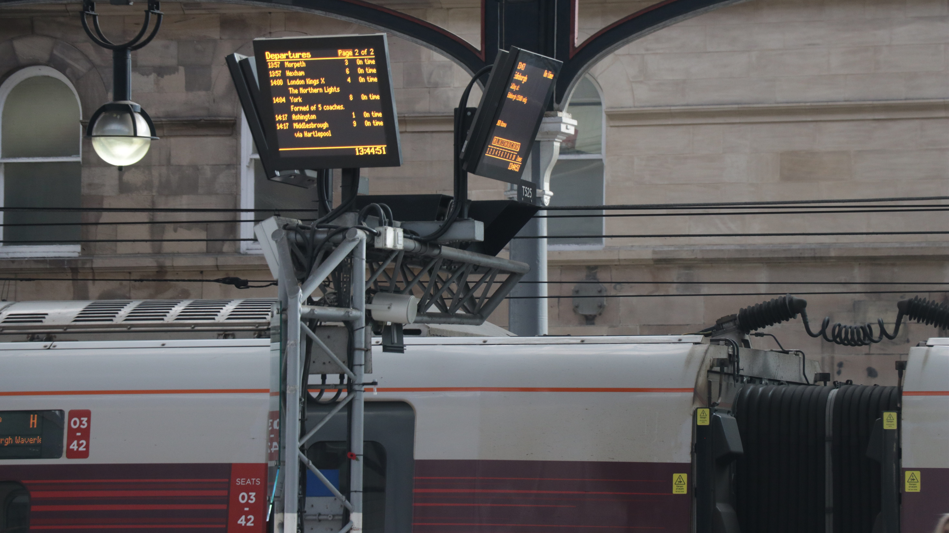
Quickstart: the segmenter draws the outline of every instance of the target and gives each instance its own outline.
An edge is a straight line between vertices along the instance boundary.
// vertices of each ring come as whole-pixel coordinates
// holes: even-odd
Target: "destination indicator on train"
[[[63,445],[63,411],[0,411],[0,460],[13,459],[52,458],[61,456]]]
[[[561,67],[560,61],[513,47],[510,52],[501,51],[496,61],[463,150],[464,170],[478,175],[516,184],[520,183],[523,170],[555,86],[556,77]]]
[[[400,166],[401,158],[397,119],[391,83],[386,34],[296,38],[257,39],[253,42],[260,89],[259,113],[271,145],[268,151],[276,170]]]

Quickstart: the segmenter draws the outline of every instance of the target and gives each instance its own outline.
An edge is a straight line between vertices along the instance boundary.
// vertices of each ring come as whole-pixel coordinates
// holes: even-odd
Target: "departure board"
[[[519,184],[525,162],[533,145],[542,119],[555,85],[556,76],[562,64],[557,60],[512,47],[512,51],[497,61],[473,123],[465,150],[465,170],[478,175]]]
[[[63,428],[63,411],[0,411],[0,460],[8,459],[59,458],[62,454],[64,433]]]
[[[269,39],[255,39],[254,46],[261,100],[257,106],[269,140],[274,141],[268,149],[275,170],[400,166],[401,162],[397,118],[391,84],[386,34]]]

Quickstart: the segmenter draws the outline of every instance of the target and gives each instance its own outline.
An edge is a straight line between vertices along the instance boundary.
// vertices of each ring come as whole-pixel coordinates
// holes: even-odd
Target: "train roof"
[[[426,337],[414,338],[406,336],[404,340],[406,346],[419,345],[486,345],[568,345],[593,344],[701,344],[705,338],[701,335],[657,335],[653,336],[588,336],[584,337],[564,336],[516,337],[491,337],[487,338],[469,337]],[[373,345],[379,345],[382,341],[378,338],[373,338]]]
[[[276,308],[276,299],[249,298],[240,299],[199,300],[195,299],[149,300],[46,301],[20,302],[0,302],[0,334],[23,333],[58,333],[67,332],[152,330],[150,331],[201,330],[227,331],[232,330],[259,330],[269,328]]]

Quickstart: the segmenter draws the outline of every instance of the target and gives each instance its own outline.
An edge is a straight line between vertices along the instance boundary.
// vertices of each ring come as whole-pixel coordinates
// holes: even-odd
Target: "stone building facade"
[[[593,67],[571,105],[581,125],[554,177],[555,204],[646,204],[949,196],[949,0],[753,0],[707,13],[658,31],[623,47]],[[133,55],[132,96],[154,118],[160,138],[143,161],[121,171],[100,161],[84,138],[79,152],[49,162],[77,165],[79,192],[58,191],[89,210],[76,216],[81,244],[55,250],[19,247],[8,241],[0,249],[0,297],[9,300],[151,298],[207,298],[273,296],[273,288],[240,290],[211,281],[228,275],[263,281],[271,276],[248,238],[250,225],[238,213],[213,211],[255,206],[253,152],[223,58],[232,52],[250,54],[253,37],[365,33],[371,29],[311,14],[224,3],[162,3],[166,19],[155,41]],[[555,334],[660,334],[692,332],[767,297],[758,293],[849,293],[807,295],[812,324],[827,316],[845,324],[895,320],[895,301],[916,294],[944,302],[946,293],[873,283],[947,281],[946,238],[937,234],[894,235],[698,237],[703,234],[942,231],[946,220],[941,212],[713,215],[670,210],[658,216],[551,220],[552,232],[580,229],[591,235],[677,235],[673,237],[550,239],[550,333]],[[451,192],[451,113],[469,76],[439,54],[390,34],[390,52],[403,149],[403,167],[369,170],[371,194]],[[0,7],[0,85],[0,106],[18,78],[55,76],[73,92],[83,121],[110,98],[111,54],[89,42],[79,23],[80,3]],[[808,338],[798,320],[772,329],[786,348],[802,348],[840,380],[892,384],[894,359],[938,331],[926,326],[906,326],[897,341],[864,348],[844,348]],[[478,0],[386,0],[385,5],[439,25],[479,46]],[[580,0],[580,39],[650,2]],[[98,6],[106,34],[133,36],[143,22],[139,7]],[[592,308],[572,299],[578,281],[599,281],[606,297]],[[0,151],[0,171],[8,204],[18,193],[11,177],[22,161]],[[502,199],[503,185],[472,176],[472,199]],[[209,210],[202,212],[149,212],[154,208]],[[503,307],[491,320],[503,326],[508,321]],[[755,346],[774,347],[772,339],[754,339]]]

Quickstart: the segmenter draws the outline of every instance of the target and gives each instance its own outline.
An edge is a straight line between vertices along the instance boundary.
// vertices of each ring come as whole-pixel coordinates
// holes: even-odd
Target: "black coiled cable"
[[[873,324],[869,323],[862,325],[848,325],[840,323],[836,323],[831,326],[829,317],[824,318],[820,330],[813,332],[810,327],[806,314],[802,314],[802,320],[808,335],[814,338],[821,337],[825,341],[844,346],[856,347],[865,346],[881,342],[885,338],[892,340],[898,335],[902,315],[898,315],[896,325],[892,333],[887,332],[882,318],[878,320],[877,327],[879,331],[878,335],[874,336],[873,329]]]
[[[744,333],[748,333],[755,330],[774,325],[796,318],[798,314],[804,315],[807,301],[788,295],[787,295],[741,309],[738,314],[738,329]]]
[[[893,341],[898,335],[903,318],[949,330],[949,303],[939,303],[918,297],[898,302],[898,312],[892,333],[887,331],[883,319],[878,319],[876,324],[850,325],[839,323],[831,325],[829,316],[823,319],[820,329],[815,332],[811,328],[806,311],[807,301],[788,295],[742,309],[738,313],[737,323],[739,330],[746,334],[755,330],[774,325],[790,320],[800,315],[807,334],[813,338],[819,337],[828,342],[844,346],[855,347],[867,346],[880,342],[885,338]],[[878,330],[874,334],[874,325]]]
[[[885,339],[893,340],[898,336],[903,319],[914,320],[918,323],[949,329],[949,303],[939,303],[918,297],[898,302],[898,311],[893,332],[888,332],[881,317],[876,324],[851,325],[840,323],[831,324],[831,317],[825,317],[819,330],[815,331],[811,329],[806,310],[807,301],[787,295],[782,297],[741,309],[738,315],[738,329],[745,333],[793,319],[799,314],[809,336],[839,345],[851,347],[867,346],[878,343]]]
[[[918,323],[935,326],[942,329],[949,329],[949,304],[945,303],[940,304],[936,302],[921,298],[917,296],[909,300],[899,301],[898,306],[900,316],[905,315],[909,320],[914,320]],[[897,326],[899,323],[899,316],[897,320]]]
[[[878,334],[874,337],[873,324],[868,323],[864,325],[846,325],[837,323],[830,327],[828,336],[829,317],[824,319],[820,330],[815,333],[810,329],[806,314],[802,314],[802,320],[809,335],[815,338],[820,337],[827,341],[840,345],[853,347],[866,346],[880,342],[885,338],[893,341],[897,336],[904,317],[911,320],[949,330],[949,304],[941,304],[917,296],[911,299],[898,302],[898,311],[893,332],[889,333],[886,329],[882,318],[877,321]]]

